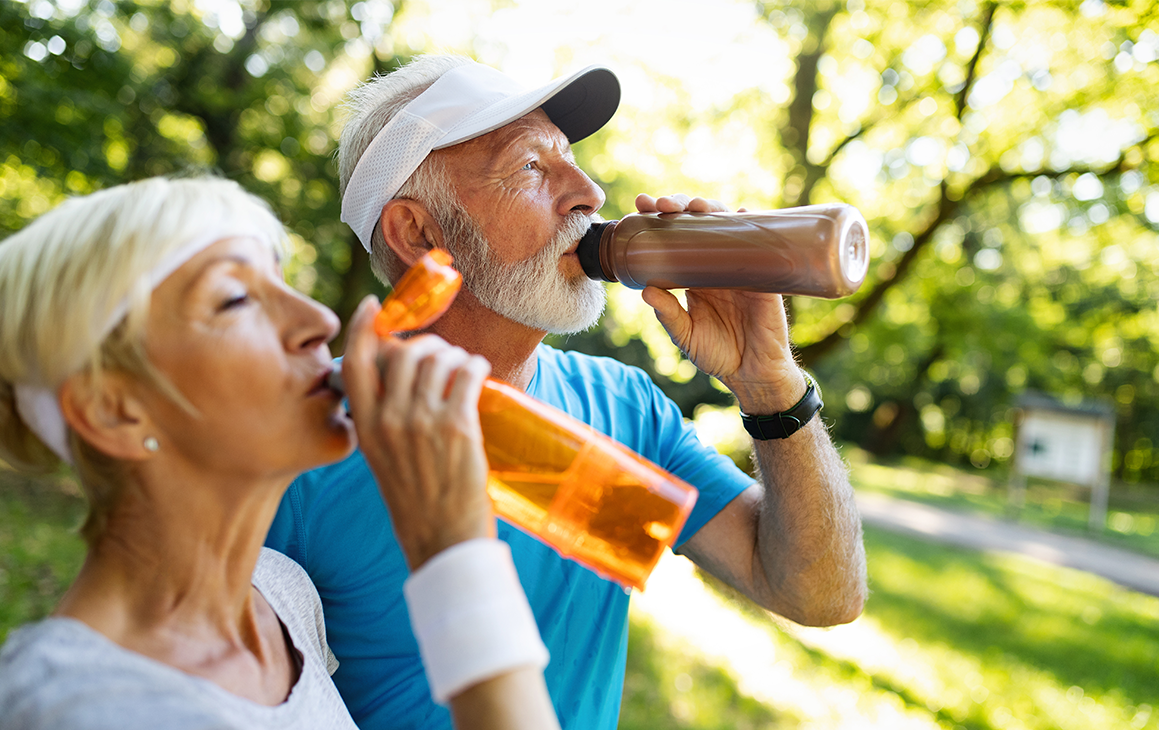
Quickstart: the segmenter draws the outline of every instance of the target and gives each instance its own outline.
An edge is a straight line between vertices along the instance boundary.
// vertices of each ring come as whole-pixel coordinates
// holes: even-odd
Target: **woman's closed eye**
[[[242,306],[249,302],[251,297],[245,292],[232,295],[223,301],[219,308],[220,311],[224,311]]]

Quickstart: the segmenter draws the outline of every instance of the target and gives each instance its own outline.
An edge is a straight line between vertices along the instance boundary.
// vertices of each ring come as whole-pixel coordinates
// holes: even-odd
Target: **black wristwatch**
[[[807,391],[796,404],[787,410],[770,415],[754,415],[741,414],[742,422],[747,432],[756,440],[784,439],[794,434],[806,425],[823,406],[820,390],[813,379],[808,373],[804,373],[807,384]]]

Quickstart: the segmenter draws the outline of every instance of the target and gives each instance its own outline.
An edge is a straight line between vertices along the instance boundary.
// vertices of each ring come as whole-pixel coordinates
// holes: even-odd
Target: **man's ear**
[[[153,426],[142,405],[132,393],[124,379],[115,374],[105,373],[98,381],[88,373],[79,373],[67,379],[59,392],[60,405],[66,423],[82,439],[108,456],[121,460],[143,460],[153,455],[144,445],[146,437],[158,435],[150,432]]]
[[[431,249],[443,247],[443,237],[441,229],[424,204],[414,200],[397,198],[388,201],[381,212],[379,224],[386,243],[407,268],[413,264]]]

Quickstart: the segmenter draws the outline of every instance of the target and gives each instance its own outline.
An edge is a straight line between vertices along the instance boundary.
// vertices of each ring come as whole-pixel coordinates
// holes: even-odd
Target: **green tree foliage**
[[[347,226],[340,223],[334,151],[341,95],[372,72],[388,70],[397,59],[367,42],[381,38],[391,5],[315,0],[242,3],[234,16],[226,3],[218,14],[203,12],[194,2],[33,1],[0,3],[0,229],[12,232],[65,197],[152,175],[214,170],[268,200],[291,231],[294,254],[289,273],[297,285],[345,314],[373,286],[366,258]]]
[[[791,305],[801,361],[820,374],[837,435],[880,453],[912,453],[984,467],[1009,460],[1013,452],[1013,410],[1019,393],[1031,388],[1072,400],[1102,398],[1118,407],[1115,474],[1128,481],[1159,481],[1159,257],[1155,255],[1159,226],[1159,8],[1152,2],[900,2],[892,0],[757,3],[760,20],[775,29],[796,62],[778,92],[749,92],[697,122],[723,134],[738,117],[765,124],[759,155],[780,186],[757,194],[769,208],[842,200],[856,205],[867,215],[873,237],[871,274],[857,295],[842,302],[795,299]],[[593,351],[615,348],[615,337],[631,319],[612,310],[593,342],[572,338],[576,346]],[[623,199],[623,177],[610,182],[609,202]],[[704,389],[680,401],[690,415]]]
[[[842,199],[860,207],[871,223],[874,262],[863,290],[847,301],[794,300],[791,311],[802,361],[820,374],[837,434],[879,453],[906,452],[983,466],[1002,463],[1013,454],[1011,409],[1026,388],[1079,398],[1112,399],[1118,409],[1115,468],[1125,480],[1159,482],[1159,280],[1155,252],[1159,222],[1159,98],[1159,8],[1148,0],[1015,2],[770,1],[757,4],[756,24],[774,32],[793,65],[766,68],[761,85],[705,112],[692,112],[679,78],[652,76],[665,108],[602,131],[576,148],[582,164],[608,192],[607,217],[629,213],[634,193],[705,188],[679,169],[681,137],[705,126],[725,140],[741,126],[758,131],[754,154],[772,183],[750,185],[747,206],[779,207]],[[357,81],[400,62],[388,30],[397,4],[338,0],[245,0],[237,17],[207,13],[195,1],[25,0],[0,5],[0,230],[14,231],[64,197],[156,173],[214,168],[269,200],[294,235],[290,279],[345,315],[372,284],[365,256],[339,218],[333,152],[341,121],[340,98]],[[692,415],[698,403],[728,403],[728,396],[677,354],[646,310],[613,288],[613,305],[598,330],[554,342],[642,365]],[[662,124],[668,168],[636,169],[624,145],[660,145]]]
[[[955,5],[853,2],[800,12],[766,3],[768,20],[802,36],[794,99],[778,130],[789,167],[783,196],[789,205],[838,198],[861,205],[878,239],[871,276],[859,296],[847,303],[797,302],[800,355],[837,386],[838,432],[880,453],[902,449],[985,465],[1012,455],[1010,407],[1027,387],[1058,394],[1066,399],[1109,398],[1119,406],[1116,470],[1125,480],[1159,479],[1151,440],[1159,433],[1159,268],[1155,254],[1159,213],[1158,37],[1154,3],[959,3]],[[875,98],[859,112],[853,85],[867,83]]]

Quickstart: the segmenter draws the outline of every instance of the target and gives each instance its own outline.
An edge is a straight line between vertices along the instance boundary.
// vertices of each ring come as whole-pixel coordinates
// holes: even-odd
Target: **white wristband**
[[[411,575],[404,584],[404,593],[414,634],[417,640],[433,698],[439,704],[447,704],[450,698],[468,687],[518,667],[532,666],[542,670],[548,663],[548,652],[540,638],[536,623],[514,567],[508,545],[495,539],[475,539],[455,545],[437,554]]]

